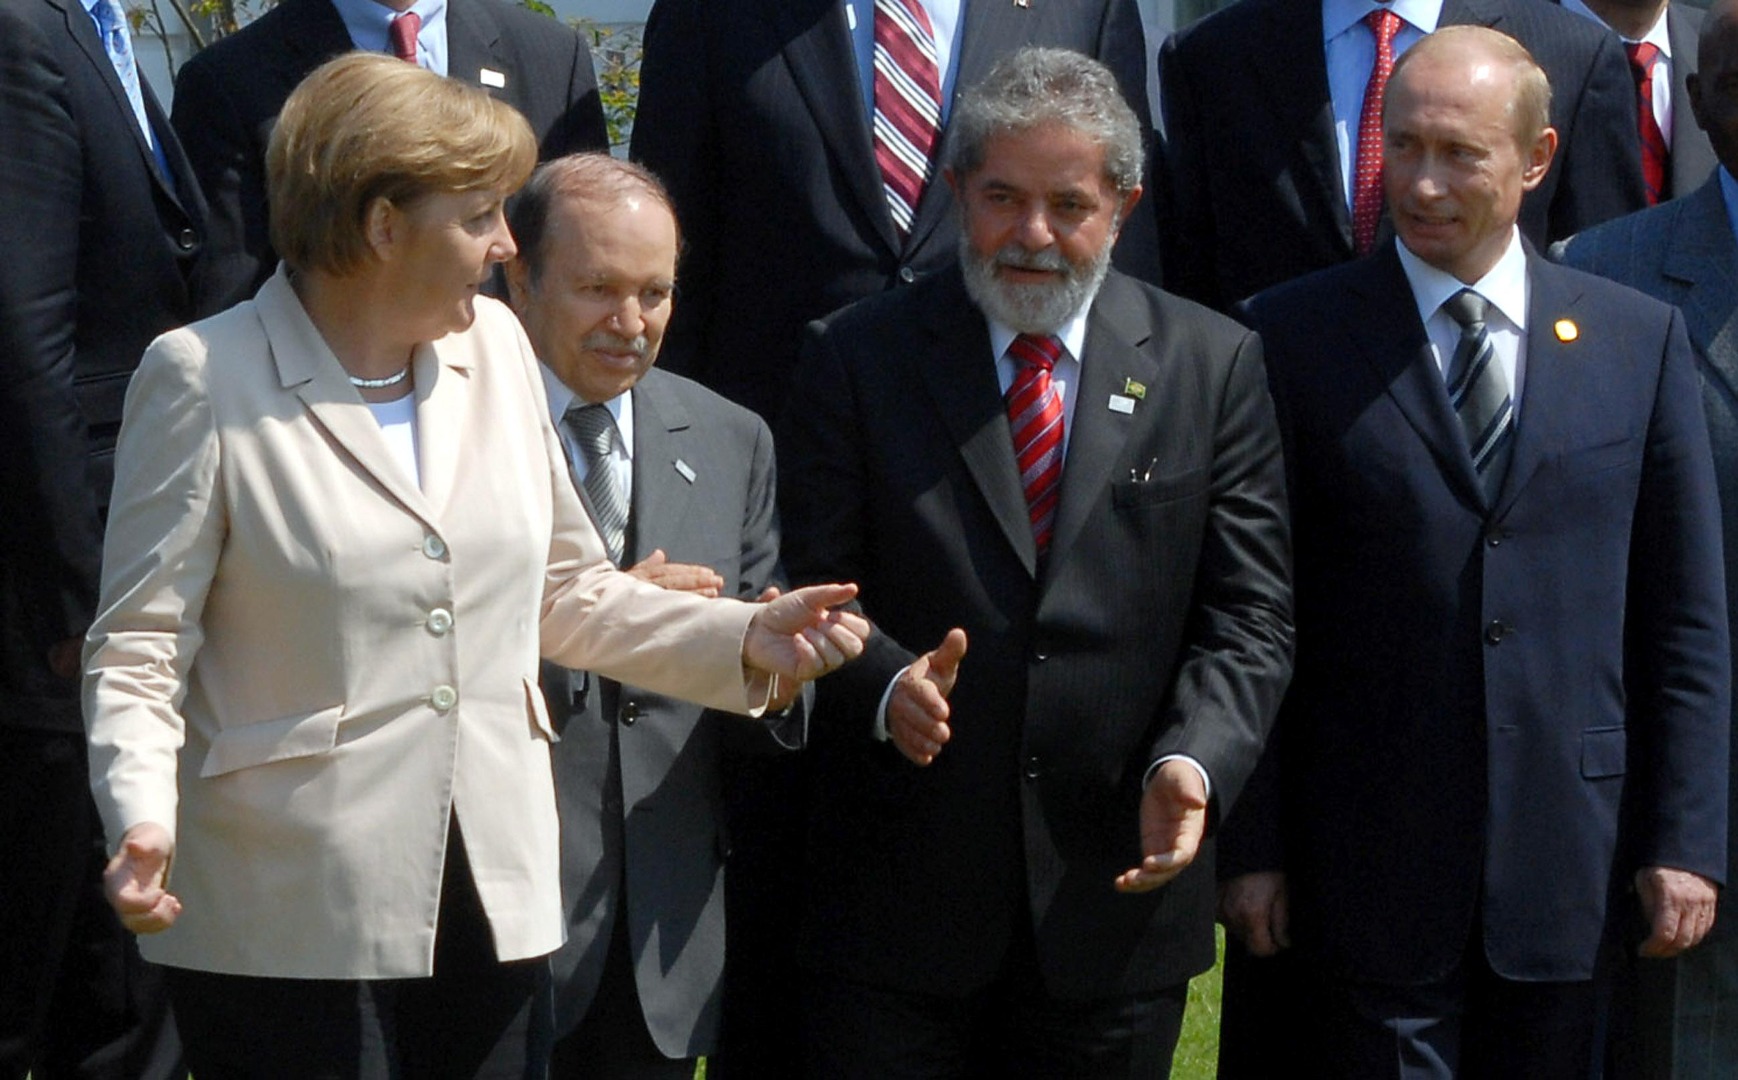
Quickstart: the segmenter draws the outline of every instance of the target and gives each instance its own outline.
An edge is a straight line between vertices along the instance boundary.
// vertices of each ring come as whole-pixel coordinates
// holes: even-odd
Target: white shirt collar
[[[1509,243],[1493,268],[1477,282],[1468,285],[1449,273],[1430,265],[1409,251],[1403,242],[1397,242],[1397,250],[1403,270],[1411,287],[1421,320],[1427,322],[1449,298],[1465,288],[1471,288],[1497,309],[1524,336],[1527,326],[1526,311],[1528,294],[1526,256],[1517,229],[1512,227]]]
[[[1443,0],[1397,0],[1384,4],[1369,0],[1322,0],[1323,42],[1332,40],[1359,24],[1370,12],[1385,7],[1393,11],[1405,22],[1425,34],[1434,32],[1440,19]]]
[[[1089,299],[1086,304],[1065,322],[1056,333],[1068,355],[1078,362],[1083,354],[1087,317],[1093,300]],[[1019,334],[1016,330],[986,316],[993,358],[998,360],[1003,357],[1009,346]]]
[[[542,377],[552,420],[565,445],[567,438],[561,423],[566,412],[577,401],[577,395],[546,365],[539,362],[539,371]],[[634,423],[633,396],[630,390],[602,403],[614,417],[618,439],[616,452],[631,460],[633,456],[634,438]]]
[[[1647,33],[1639,40],[1656,46],[1667,59],[1671,58],[1670,36],[1668,32],[1666,11],[1662,8],[1661,13]],[[1561,0],[1561,5],[1564,9],[1583,16],[1609,28],[1608,24],[1582,0]],[[1632,39],[1618,35],[1626,42],[1632,42]]]

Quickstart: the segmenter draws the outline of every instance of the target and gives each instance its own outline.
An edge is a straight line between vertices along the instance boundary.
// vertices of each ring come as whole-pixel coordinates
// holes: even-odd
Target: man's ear
[[[508,290],[509,306],[517,313],[522,313],[526,305],[531,288],[529,268],[522,254],[504,263],[503,270]]]
[[[1531,146],[1526,148],[1526,160],[1523,167],[1522,180],[1523,190],[1529,192],[1537,188],[1547,174],[1553,159],[1558,143],[1558,134],[1553,127],[1545,127]]]

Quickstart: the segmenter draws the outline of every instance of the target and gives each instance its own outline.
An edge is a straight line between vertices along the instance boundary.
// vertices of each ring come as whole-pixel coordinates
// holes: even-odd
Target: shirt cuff
[[[1173,753],[1159,757],[1147,770],[1142,783],[1143,790],[1153,779],[1160,766],[1172,760],[1180,760],[1191,766],[1199,775],[1203,783],[1206,796],[1210,801],[1212,794],[1212,787],[1210,778],[1204,766],[1198,761],[1189,755],[1178,753]]]
[[[900,678],[909,670],[910,664],[899,670],[889,682],[877,706],[871,733],[874,740],[880,742],[888,742],[890,737],[887,726],[887,712],[893,691]]]

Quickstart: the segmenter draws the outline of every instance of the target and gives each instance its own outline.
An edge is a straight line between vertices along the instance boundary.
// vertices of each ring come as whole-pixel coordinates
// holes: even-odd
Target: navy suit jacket
[[[317,66],[355,48],[336,8],[327,0],[285,0],[252,23],[193,56],[177,77],[173,121],[211,204],[208,275],[220,308],[251,297],[276,268],[277,255],[270,241],[265,179],[265,153],[277,116],[290,93]],[[505,0],[449,0],[447,10],[448,74],[508,102],[525,115],[539,141],[542,160],[576,151],[607,149],[608,137],[589,49],[578,31]],[[486,86],[479,77],[485,67],[503,76],[504,86]]]
[[[1298,643],[1296,675],[1258,778],[1221,837],[1222,871],[1285,870],[1291,890],[1293,938],[1344,978],[1398,984],[1440,979],[1460,961],[1476,925],[1492,969],[1511,980],[1587,980],[1606,926],[1608,896],[1647,864],[1684,868],[1718,880],[1725,877],[1729,668],[1718,496],[1684,323],[1675,310],[1607,281],[1529,257],[1528,353],[1511,466],[1495,504],[1487,506],[1392,242],[1370,257],[1260,294],[1246,311],[1264,340],[1285,436],[1295,535]]]
[[[571,1032],[595,1001],[616,921],[625,918],[639,1000],[653,1041],[668,1058],[692,1058],[714,1051],[719,1029],[725,944],[724,873],[730,846],[723,809],[724,755],[801,747],[807,694],[784,715],[761,724],[594,676],[577,708],[566,672],[545,662],[544,689],[561,738],[552,751],[561,832],[563,904],[568,916],[568,942],[553,955],[557,1036]],[[636,450],[626,565],[662,548],[671,561],[711,566],[725,579],[723,593],[753,601],[768,584],[780,584],[773,439],[763,420],[694,383],[653,368],[633,388]]]
[[[1173,205],[1167,287],[1221,309],[1280,282],[1354,258],[1355,252],[1334,134],[1319,3],[1312,0],[1239,0],[1168,39],[1160,56],[1162,95],[1169,141]],[[1537,246],[1644,206],[1645,191],[1640,168],[1635,89],[1617,36],[1544,0],[1444,0],[1439,25],[1480,24],[1515,37],[1534,55],[1553,85],[1551,122],[1561,136],[1557,157],[1543,183],[1523,200],[1520,225]]]
[[[802,945],[808,963],[850,979],[909,992],[956,996],[986,986],[1001,969],[1016,936],[1031,932],[1046,990],[1060,1000],[1101,998],[1173,987],[1213,964],[1211,859],[1207,854],[1166,887],[1140,896],[1114,892],[1113,878],[1139,861],[1138,807],[1147,768],[1164,753],[1190,754],[1210,773],[1216,807],[1230,806],[1254,762],[1291,668],[1290,588],[1279,442],[1256,339],[1229,320],[1112,271],[1091,308],[1051,550],[1038,559],[986,326],[955,267],[904,290],[864,300],[813,327],[780,440],[786,564],[794,581],[854,580],[877,630],[862,658],[819,683],[811,739],[818,793],[811,810],[811,878]],[[934,763],[921,769],[870,735],[878,702],[895,672],[959,625],[970,641],[951,700],[953,736]],[[1134,382],[1144,388],[1128,412],[1110,406]]]
[[[841,0],[658,0],[649,17],[632,155],[663,178],[676,202],[686,241],[678,305],[659,361],[774,419],[786,399],[804,325],[852,301],[900,286],[952,263],[958,234],[952,196],[938,169],[918,204],[911,233],[901,241],[888,211]],[[1021,6],[1004,1],[966,3],[961,47],[956,53],[955,95],[977,83],[1002,56],[1027,43],[1068,48],[1096,57],[1114,72],[1138,117],[1149,119],[1143,30],[1134,0],[1046,0]],[[1151,190],[1126,223],[1116,254],[1118,268],[1156,283],[1159,272],[1158,239],[1152,207],[1160,201]],[[952,140],[944,131],[937,158],[944,161]]]
[[[205,203],[185,157],[147,82],[141,81],[147,112],[172,174],[163,176],[87,12],[77,0],[0,0],[0,208],[0,460],[0,665],[0,723],[83,731],[74,681],[55,679],[46,669],[49,646],[85,632],[96,606],[103,520],[112,484],[112,454],[127,383],[154,336],[207,313],[197,275],[204,236]]]

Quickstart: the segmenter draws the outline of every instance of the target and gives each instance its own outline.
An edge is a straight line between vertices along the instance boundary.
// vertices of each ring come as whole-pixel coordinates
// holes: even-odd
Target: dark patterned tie
[[[414,12],[406,12],[395,17],[389,25],[389,43],[393,55],[399,59],[413,64],[417,63],[417,37],[420,31],[421,17]]]
[[[583,486],[590,502],[594,520],[612,562],[621,565],[625,549],[625,532],[629,515],[628,502],[616,478],[612,456],[615,422],[606,406],[599,404],[580,404],[576,402],[564,415],[564,420],[585,459],[587,468]]]
[[[1665,196],[1669,166],[1669,152],[1663,132],[1655,116],[1653,104],[1653,79],[1662,53],[1656,45],[1644,42],[1625,43],[1632,76],[1636,82],[1639,111],[1638,120],[1642,164],[1649,205],[1657,205]]]
[[[926,11],[917,0],[876,0],[874,11],[873,142],[891,215],[901,238],[909,233],[915,209],[933,169],[933,152],[940,127],[940,80],[932,28]]]
[[[1361,108],[1354,174],[1352,211],[1354,244],[1358,255],[1366,254],[1373,248],[1384,203],[1382,179],[1382,114],[1385,89],[1394,65],[1393,41],[1403,22],[1393,11],[1383,8],[1369,13],[1364,20],[1375,37],[1376,59],[1365,92]]]
[[[1508,380],[1496,358],[1486,325],[1488,302],[1474,291],[1464,288],[1441,306],[1461,328],[1461,335],[1448,370],[1448,394],[1464,431],[1475,469],[1478,473],[1488,500],[1494,501],[1507,469],[1513,436],[1512,403]]]
[[[1039,556],[1045,555],[1052,537],[1060,487],[1064,430],[1063,408],[1050,376],[1063,348],[1057,337],[1021,334],[1010,345],[1006,354],[1020,365],[1005,396],[1016,459]]]

